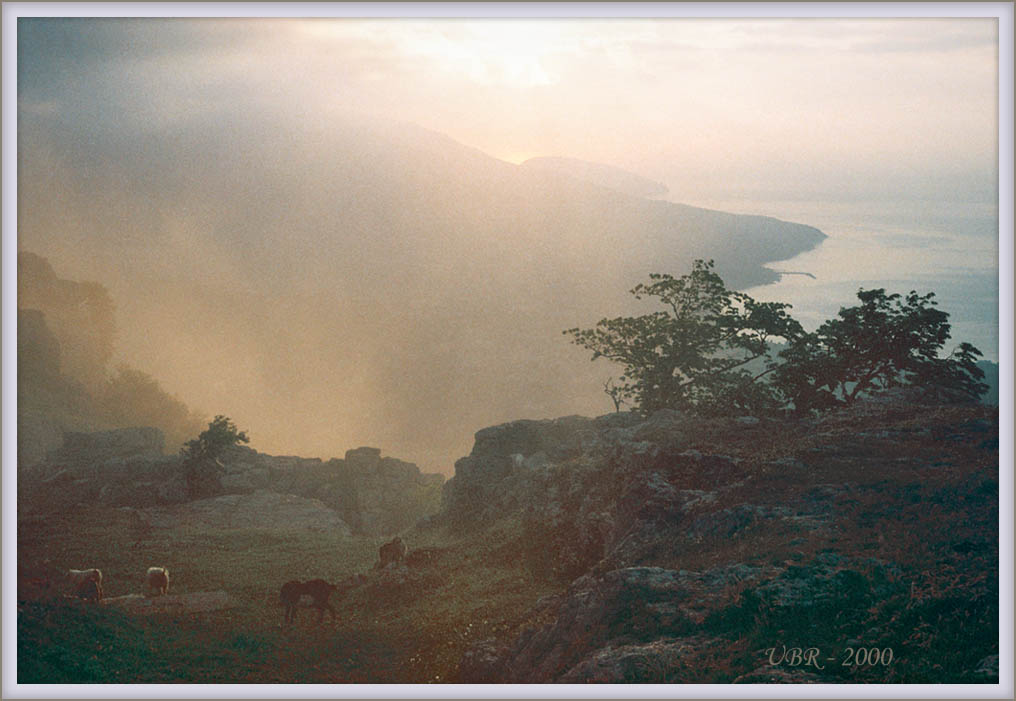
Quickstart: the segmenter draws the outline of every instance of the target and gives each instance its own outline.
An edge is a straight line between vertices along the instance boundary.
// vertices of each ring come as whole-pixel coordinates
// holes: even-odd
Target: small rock
[[[503,673],[501,667],[503,659],[507,652],[507,648],[499,643],[494,639],[487,639],[473,644],[464,652],[459,664],[459,683],[498,683],[502,681]]]
[[[992,654],[979,661],[973,673],[974,676],[980,680],[989,681],[997,681],[999,677],[999,654]]]

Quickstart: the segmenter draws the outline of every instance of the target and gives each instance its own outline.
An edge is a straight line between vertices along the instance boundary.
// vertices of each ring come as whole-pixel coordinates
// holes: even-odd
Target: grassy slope
[[[226,589],[242,603],[237,609],[187,616],[129,617],[114,609],[70,601],[28,600],[19,605],[19,683],[274,682],[282,683],[403,682],[445,681],[451,677],[465,648],[474,640],[516,632],[523,612],[550,589],[527,576],[517,559],[498,556],[499,532],[489,532],[483,540],[455,545],[437,530],[406,537],[410,549],[436,548],[434,560],[421,569],[422,581],[398,591],[363,586],[335,599],[338,622],[316,625],[316,612],[300,609],[298,625],[281,629],[282,611],[277,599],[279,586],[288,579],[322,577],[334,582],[354,573],[368,571],[376,558],[377,543],[366,539],[343,539],[324,533],[274,533],[252,530],[221,532],[193,531],[151,531],[136,545],[140,530],[123,511],[94,509],[65,524],[55,520],[23,525],[20,533],[19,576],[25,578],[53,576],[66,567],[97,566],[103,570],[106,597],[139,592],[142,574],[149,565],[164,564],[170,568],[172,593]]]

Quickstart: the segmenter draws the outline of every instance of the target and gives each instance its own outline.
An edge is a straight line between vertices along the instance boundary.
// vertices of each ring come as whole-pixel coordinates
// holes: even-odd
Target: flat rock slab
[[[347,536],[352,532],[337,512],[318,500],[264,490],[257,490],[249,494],[231,494],[170,506],[139,509],[139,513],[152,526],[158,528],[173,528],[183,526],[193,526],[218,529],[261,528],[277,530],[311,530],[323,532],[337,532]]]
[[[142,615],[168,613],[197,613],[220,610],[239,606],[239,602],[222,590],[205,592],[196,592],[179,595],[168,595],[156,597],[148,597],[138,594],[133,594],[103,599],[103,604],[118,607],[129,613]]]

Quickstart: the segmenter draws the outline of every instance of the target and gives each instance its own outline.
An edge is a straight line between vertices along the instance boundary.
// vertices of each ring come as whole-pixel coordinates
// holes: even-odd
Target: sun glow
[[[552,85],[560,80],[558,65],[561,56],[577,53],[581,48],[574,33],[569,37],[567,25],[551,22],[500,20],[496,21],[450,21],[441,23],[408,21],[390,22],[362,21],[308,22],[304,31],[318,37],[340,40],[356,36],[385,41],[396,52],[411,60],[429,63],[439,71],[457,75],[464,75],[477,84],[492,86],[527,87]]]
[[[443,70],[467,75],[474,82],[486,85],[529,86],[544,86],[556,83],[560,79],[554,68],[555,55],[567,50],[560,32],[553,24],[521,22],[458,23],[444,27],[432,25],[426,31],[414,32],[406,46],[407,51],[421,58],[432,61]]]

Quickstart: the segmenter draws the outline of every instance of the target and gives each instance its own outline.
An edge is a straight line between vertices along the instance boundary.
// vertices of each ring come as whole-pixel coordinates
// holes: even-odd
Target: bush
[[[196,438],[186,442],[182,451],[189,496],[193,498],[201,498],[215,495],[221,492],[221,475],[225,470],[218,458],[228,449],[242,443],[248,443],[249,439],[245,432],[239,431],[234,423],[226,416],[218,415],[209,424],[208,428]]]

